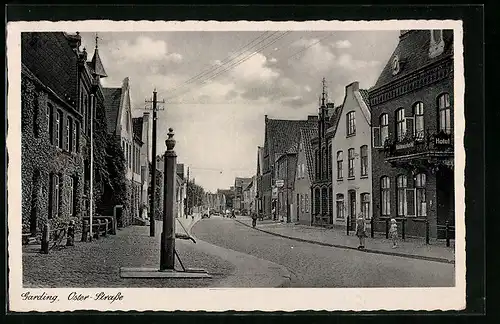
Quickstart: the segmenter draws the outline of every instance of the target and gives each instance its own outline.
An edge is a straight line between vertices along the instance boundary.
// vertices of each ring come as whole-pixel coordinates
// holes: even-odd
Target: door
[[[299,222],[300,218],[300,196],[298,193],[296,196],[296,221]]]
[[[438,239],[444,239],[446,235],[444,227],[447,220],[450,226],[454,226],[454,182],[453,173],[449,168],[444,168],[436,173],[437,180],[436,187],[440,189],[437,192],[437,225],[440,226],[437,232]],[[453,239],[453,232],[451,232],[451,236]]]
[[[349,190],[348,193],[349,215],[348,213],[350,224],[351,229],[353,229],[355,228],[356,216],[356,192],[353,190]]]
[[[41,195],[41,192],[42,188],[39,183],[40,179],[40,174],[39,170],[35,170],[33,177],[32,184],[31,210],[30,221],[30,232],[33,237],[37,234],[37,228],[38,208],[38,200]]]

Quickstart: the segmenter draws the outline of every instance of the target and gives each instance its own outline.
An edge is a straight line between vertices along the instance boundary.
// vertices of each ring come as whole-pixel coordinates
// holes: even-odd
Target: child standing
[[[397,241],[398,237],[397,228],[397,223],[395,219],[391,219],[391,224],[389,232],[390,237],[393,243],[392,249],[393,248],[397,248]]]
[[[359,214],[356,223],[356,235],[359,239],[360,245],[359,243],[358,249],[364,249],[365,245],[366,230],[365,221],[363,214]]]

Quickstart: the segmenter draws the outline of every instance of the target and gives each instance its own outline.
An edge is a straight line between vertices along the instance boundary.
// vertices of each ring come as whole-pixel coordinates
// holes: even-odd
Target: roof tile
[[[103,88],[103,93],[105,100],[106,115],[108,120],[108,132],[113,133],[115,132],[118,120],[118,115],[119,111],[122,92],[122,88]]]

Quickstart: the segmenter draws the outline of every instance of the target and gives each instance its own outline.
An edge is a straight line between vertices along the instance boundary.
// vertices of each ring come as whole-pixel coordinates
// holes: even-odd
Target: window
[[[316,188],[314,194],[314,211],[317,216],[320,212],[320,189],[318,188]]]
[[[363,145],[360,149],[361,163],[361,176],[367,176],[368,174],[368,149],[367,145]]]
[[[407,182],[407,178],[405,175],[401,175],[397,177],[397,209],[397,215],[400,216],[405,216],[407,211],[407,201],[406,196]]]
[[[425,132],[424,131],[424,107],[422,102],[417,102],[414,106],[413,108],[415,121],[415,136],[416,140],[423,140]]]
[[[322,150],[322,166],[321,164],[322,170],[322,178],[326,178],[327,168],[327,151],[325,146]]]
[[[426,214],[426,175],[422,173],[421,174],[417,174],[415,180],[416,196],[417,216],[422,217],[428,216]]]
[[[344,217],[344,195],[342,194],[337,194],[336,197],[336,217],[340,219],[343,219]]]
[[[348,150],[348,178],[351,178],[355,176],[354,173],[354,149],[352,148]]]
[[[353,111],[349,112],[348,112],[346,116],[346,122],[347,136],[351,136],[355,134],[356,130],[355,117],[355,112]]]
[[[71,127],[71,121],[70,117],[67,117],[66,126],[66,130],[64,138],[65,138],[65,145],[66,151],[71,151],[71,132],[72,134]]]
[[[71,140],[72,144],[71,145],[71,151],[78,152],[77,145],[77,127],[76,122],[75,120],[72,124],[71,131],[72,131]]]
[[[309,197],[307,193],[305,195],[305,212],[309,212]]]
[[[55,145],[56,145],[60,148],[62,148],[62,124],[61,126],[62,119],[62,115],[60,111],[57,111],[56,115],[55,140]]]
[[[328,214],[331,215],[332,215],[333,211],[333,191],[331,187],[328,190]]]
[[[74,124],[74,133],[75,147],[75,151],[78,152],[80,151],[80,137],[79,139],[80,133],[80,126],[79,122],[75,121]]]
[[[339,180],[343,179],[343,153],[342,151],[338,151],[337,154],[337,179]]]
[[[404,108],[401,108],[396,111],[396,136],[398,141],[402,141],[404,138],[406,134],[406,128],[405,113]]]
[[[360,199],[361,197],[361,213],[362,213],[364,218],[366,219],[370,219],[371,218],[370,209],[370,194],[368,193],[362,193]]]
[[[83,102],[84,115],[83,122],[83,126],[84,134],[88,134],[88,127],[89,111],[88,107],[87,96],[83,93],[82,92]]]
[[[323,215],[327,213],[328,211],[328,196],[327,189],[325,188],[323,188],[321,194],[321,212]]]
[[[304,196],[302,193],[300,196],[300,208],[301,212],[304,212]]]
[[[74,177],[70,177],[69,180],[69,184],[68,189],[69,197],[68,202],[69,200],[69,211],[71,216],[73,216],[76,214],[75,209],[75,196],[76,198],[75,192],[76,186],[75,179]]]
[[[61,186],[60,179],[59,175],[55,174],[52,174],[50,178],[49,203],[49,212],[48,216],[51,220],[54,216],[58,217],[60,210],[60,192]]]
[[[439,130],[447,134],[451,134],[451,111],[450,98],[448,93],[444,93],[438,97],[439,120]]]
[[[382,114],[380,117],[380,132],[381,142],[380,142],[382,146],[385,145],[386,140],[389,138],[389,128],[388,130],[389,125],[388,118],[388,114]]]
[[[46,110],[47,117],[46,115],[47,121],[47,128],[50,142],[53,144],[53,118],[52,120],[53,114],[53,106],[49,103],[47,106],[47,112]]]
[[[130,144],[128,144],[128,166],[130,170],[132,166],[132,148]]]
[[[391,214],[390,195],[390,181],[389,177],[385,176],[381,178],[381,206],[382,204],[381,212],[383,216],[388,216]]]
[[[332,147],[331,143],[328,147],[327,159],[328,163],[328,178],[331,179],[332,177]]]
[[[302,171],[301,169],[301,174],[302,178],[305,178],[305,165],[303,162],[301,165]]]
[[[319,164],[318,166],[319,160],[319,151],[317,150],[315,150],[315,155],[314,159],[315,167],[315,174],[317,180],[319,173]]]

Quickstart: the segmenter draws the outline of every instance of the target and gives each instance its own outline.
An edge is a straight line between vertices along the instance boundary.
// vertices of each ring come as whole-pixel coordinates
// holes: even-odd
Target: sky
[[[399,31],[379,31],[237,31],[114,32],[98,33],[99,53],[108,77],[102,80],[103,87],[120,87],[124,78],[129,77],[133,117],[141,116],[145,111],[145,100],[151,100],[152,92],[156,88],[159,100],[166,100],[158,114],[158,129],[157,152],[162,153],[166,148],[164,143],[170,126],[174,129],[178,162],[190,167],[190,176],[207,191],[215,192],[218,188],[226,189],[233,185],[235,177],[250,177],[255,175],[257,166],[257,147],[264,144],[264,117],[284,119],[306,119],[308,115],[317,114],[319,98],[322,90],[321,79],[326,78],[328,100],[338,106],[343,102],[345,86],[355,81],[360,82],[360,88],[368,89],[373,85],[397,44]],[[95,33],[81,33],[83,46],[88,50],[90,60],[93,54],[95,45]]]

